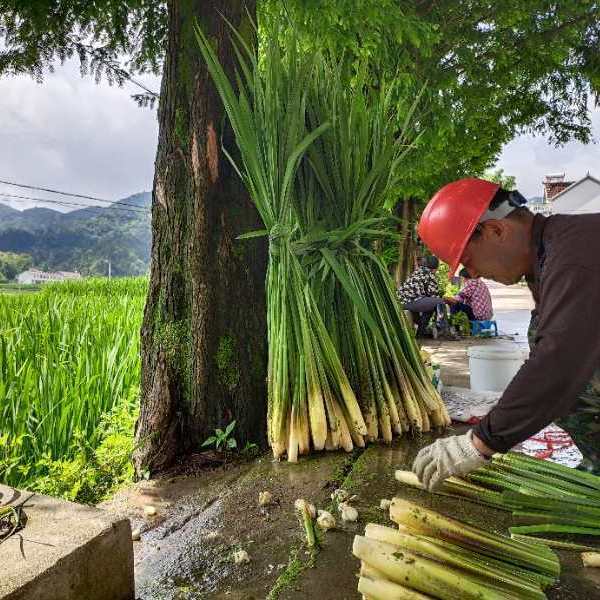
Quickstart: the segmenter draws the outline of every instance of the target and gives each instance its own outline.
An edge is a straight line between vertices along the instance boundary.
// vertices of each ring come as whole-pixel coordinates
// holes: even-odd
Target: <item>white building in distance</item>
[[[585,177],[574,183],[553,197],[552,206],[552,210],[553,214],[583,214],[600,213],[600,181],[588,173]]]
[[[528,207],[532,212],[546,215],[557,214],[573,214],[600,213],[600,181],[588,173],[585,177],[575,182],[565,180],[565,173],[548,174],[543,182],[543,196],[529,200]]]
[[[63,271],[53,272],[46,272],[32,268],[17,275],[16,279],[19,284],[39,284],[43,283],[79,279],[81,279],[81,274],[77,272],[67,272]]]

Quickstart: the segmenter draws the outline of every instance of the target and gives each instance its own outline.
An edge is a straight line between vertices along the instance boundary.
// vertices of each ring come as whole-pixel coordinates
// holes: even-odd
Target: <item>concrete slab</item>
[[[143,482],[117,495],[112,504],[114,510],[129,512],[142,527],[142,541],[135,543],[137,600],[357,600],[361,597],[356,592],[358,563],[351,552],[353,538],[369,522],[390,523],[387,513],[379,508],[380,499],[399,495],[447,515],[492,531],[506,532],[511,522],[509,513],[482,507],[467,500],[441,497],[402,486],[394,480],[393,473],[396,468],[409,468],[418,450],[435,439],[435,434],[397,440],[392,446],[374,445],[350,455],[329,452],[302,459],[298,464],[275,463],[266,455],[253,463],[237,465],[225,471],[198,476]],[[358,523],[343,523],[337,514],[337,527],[323,535],[321,551],[311,560],[304,546],[304,538],[293,508],[294,499],[304,497],[320,508],[330,509],[330,493],[336,487],[343,487],[358,497],[354,503],[359,513]],[[561,556],[563,571],[560,584],[547,595],[552,600],[600,598],[600,569],[582,569],[578,553],[563,552]],[[265,490],[273,494],[274,504],[265,508],[258,507],[258,493]],[[149,519],[143,517],[142,505],[149,500],[158,508],[158,516]],[[232,553],[239,549],[247,550],[250,560],[247,564],[234,564]],[[468,426],[457,425],[447,430],[447,435],[462,433]]]
[[[133,553],[129,520],[120,518],[98,509],[35,494],[23,505],[27,521],[24,529],[6,540],[0,547],[0,600],[134,600]]]

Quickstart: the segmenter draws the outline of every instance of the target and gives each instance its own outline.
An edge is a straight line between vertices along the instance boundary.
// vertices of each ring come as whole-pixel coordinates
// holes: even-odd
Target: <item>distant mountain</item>
[[[45,208],[35,208],[19,211],[0,203],[0,251],[28,254],[32,256],[34,266],[40,269],[78,271],[85,275],[101,275],[107,272],[107,260],[111,260],[112,274],[117,275],[136,275],[146,273],[149,267],[151,238],[150,214],[138,209],[149,209],[151,205],[151,193],[143,192],[125,198],[106,208],[96,207],[84,208],[67,213],[63,213]],[[129,208],[125,204],[131,206],[133,210],[123,210]]]

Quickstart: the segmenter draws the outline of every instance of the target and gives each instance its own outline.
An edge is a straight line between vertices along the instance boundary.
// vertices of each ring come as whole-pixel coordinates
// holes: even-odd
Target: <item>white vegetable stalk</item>
[[[232,556],[233,560],[233,562],[237,565],[242,564],[246,564],[250,562],[250,559],[248,554],[247,551],[241,549],[234,552]]]
[[[317,539],[315,533],[312,510],[314,510],[314,506],[310,504],[304,499],[297,499],[294,504],[296,510],[301,524],[305,532],[307,544],[309,548],[314,548],[317,544]]]
[[[274,455],[296,462],[299,456],[313,450],[364,447],[367,441],[379,439],[389,442],[394,434],[425,431],[451,423],[447,411],[425,368],[413,334],[396,299],[393,284],[382,258],[372,251],[375,242],[397,237],[390,229],[384,205],[404,179],[402,160],[412,142],[409,117],[404,131],[397,131],[392,79],[380,81],[375,91],[361,68],[356,76],[365,80],[348,87],[335,57],[305,50],[291,33],[283,49],[277,28],[260,37],[260,49],[250,47],[238,32],[231,32],[237,47],[237,78],[229,80],[211,43],[198,25],[195,30],[199,47],[229,118],[239,151],[235,165],[260,215],[270,243],[267,275],[268,383],[268,435]]]
[[[600,553],[596,552],[582,552],[581,556],[584,567],[600,567]]]
[[[339,508],[341,517],[344,522],[355,522],[358,518],[358,513],[357,509],[353,507],[346,503],[340,503]]]
[[[390,581],[386,579],[382,573],[372,568],[366,563],[363,562],[357,590],[370,600],[431,600],[432,597]]]
[[[415,590],[445,600],[455,600],[459,598],[463,600],[508,600],[511,596],[479,583],[467,577],[461,572],[393,545],[359,536],[355,536],[352,553],[370,566],[382,572],[387,579]]]
[[[545,598],[539,586],[526,579],[513,575],[511,565],[507,565],[503,570],[485,562],[482,557],[474,553],[451,544],[439,545],[433,539],[415,535],[377,524],[369,523],[365,529],[365,537],[412,551],[423,556],[429,557],[439,562],[465,571],[472,576],[486,580],[490,586],[500,582],[505,586],[513,590],[522,598]]]
[[[415,533],[436,538],[441,538],[454,543],[458,543],[471,549],[504,560],[511,560],[516,563],[538,571],[548,576],[558,576],[560,572],[560,565],[556,556],[550,549],[539,544],[526,542],[488,533],[460,522],[445,517],[435,512],[408,501],[398,498],[394,498],[390,510],[390,517],[393,521],[404,525]]]
[[[262,491],[264,492],[259,492],[259,498],[258,500],[259,506],[267,506],[272,503],[273,497],[272,499],[272,494],[268,491]]]

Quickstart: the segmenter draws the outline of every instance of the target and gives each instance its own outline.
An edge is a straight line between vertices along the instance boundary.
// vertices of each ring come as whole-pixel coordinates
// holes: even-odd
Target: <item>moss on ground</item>
[[[344,477],[339,486],[349,492],[351,492],[360,484],[361,480],[364,480],[367,470],[365,462],[366,460],[363,456],[365,449],[357,448],[353,452],[350,458],[350,465],[346,472]]]
[[[305,550],[304,545],[296,544],[291,547],[289,555],[288,563],[285,569],[278,577],[268,595],[266,600],[278,600],[283,592],[293,587],[293,586],[300,576],[306,569],[314,567],[318,551],[317,549]]]

